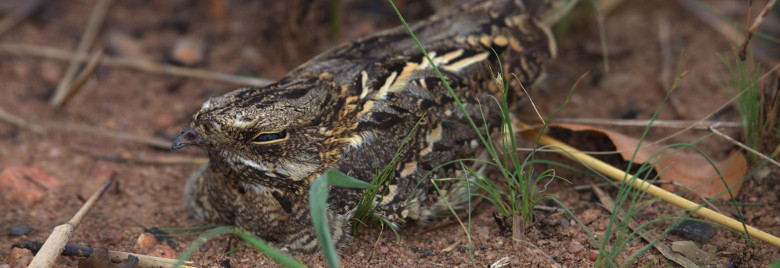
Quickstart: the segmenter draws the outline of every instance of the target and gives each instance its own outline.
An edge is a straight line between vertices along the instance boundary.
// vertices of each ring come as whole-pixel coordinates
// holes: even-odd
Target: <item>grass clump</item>
[[[350,220],[351,224],[351,234],[356,237],[359,236],[360,230],[372,220],[380,223],[384,226],[389,227],[398,237],[396,225],[390,222],[386,219],[374,213],[376,209],[376,202],[377,196],[385,195],[388,189],[387,187],[395,174],[396,166],[402,154],[404,147],[413,133],[414,133],[425,116],[423,115],[404,139],[391,160],[381,170],[376,165],[375,175],[370,182],[374,187],[366,190],[360,199],[356,207],[354,215]]]
[[[496,101],[501,111],[501,120],[499,144],[495,144],[491,138],[490,131],[483,115],[484,135],[469,114],[462,103],[418,39],[411,30],[392,1],[388,0],[402,23],[424,56],[431,65],[475,131],[478,138],[488,154],[490,160],[465,159],[454,161],[447,164],[459,163],[466,174],[475,179],[461,178],[449,178],[437,179],[437,181],[456,180],[464,182],[460,187],[466,187],[467,195],[481,197],[489,201],[496,207],[500,214],[508,218],[512,218],[513,224],[513,236],[520,235],[532,221],[534,206],[544,199],[555,199],[554,195],[543,193],[537,193],[539,183],[545,180],[559,178],[552,170],[547,170],[535,176],[533,167],[535,151],[524,158],[517,153],[517,147],[510,113],[508,96],[511,90],[507,76],[501,71],[497,77],[491,72],[491,77],[496,77],[496,85],[502,90],[501,99]],[[496,167],[501,174],[504,184],[498,184],[463,163],[472,161]],[[476,192],[470,190],[472,184],[482,192]],[[454,215],[451,204],[447,204]],[[470,212],[469,214],[469,230],[470,228]],[[446,201],[447,197],[441,196]],[[500,60],[498,65],[502,67]]]

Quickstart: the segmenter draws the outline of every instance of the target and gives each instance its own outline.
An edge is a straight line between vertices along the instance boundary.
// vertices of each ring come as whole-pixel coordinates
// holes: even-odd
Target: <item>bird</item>
[[[467,0],[445,8],[428,18],[410,25],[410,29],[417,37],[451,88],[451,93],[405,28],[401,26],[381,31],[331,49],[300,65],[278,81],[267,86],[240,88],[205,101],[173,143],[171,149],[193,146],[203,148],[210,160],[191,176],[184,186],[184,206],[195,218],[206,222],[230,224],[298,253],[309,254],[318,252],[317,238],[311,223],[308,194],[310,185],[327,170],[336,169],[358,180],[369,181],[375,178],[377,170],[391,162],[392,177],[382,187],[373,205],[377,215],[395,223],[417,222],[423,224],[435,216],[448,213],[446,202],[459,198],[456,183],[443,181],[439,186],[442,194],[432,184],[432,180],[462,176],[461,166],[444,164],[457,159],[475,158],[482,150],[476,131],[485,133],[501,128],[502,112],[498,101],[505,97],[512,103],[519,103],[523,96],[520,86],[531,86],[539,79],[544,67],[556,55],[556,42],[550,30],[551,24],[564,14],[573,1]],[[333,241],[349,241],[349,221],[364,190],[333,187],[328,198],[329,224]],[[506,90],[496,85],[496,74],[501,71],[513,74],[512,89]],[[468,120],[467,115],[479,122],[476,130]]]

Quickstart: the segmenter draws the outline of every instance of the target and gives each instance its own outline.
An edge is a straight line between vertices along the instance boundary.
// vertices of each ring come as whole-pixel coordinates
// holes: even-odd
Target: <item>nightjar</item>
[[[209,100],[194,114],[192,122],[173,143],[172,150],[193,144],[204,149],[211,160],[186,182],[184,206],[198,219],[209,222],[232,224],[300,253],[317,252],[317,240],[310,220],[308,196],[310,184],[328,169],[337,169],[359,180],[370,181],[375,175],[375,171],[390,162],[397,149],[401,149],[394,176],[383,188],[375,203],[376,213],[393,222],[425,222],[427,218],[445,213],[444,199],[463,199],[453,185],[442,184],[444,196],[437,193],[429,179],[463,176],[458,165],[440,166],[452,160],[475,157],[481,152],[477,136],[459,106],[404,28],[398,27],[377,33],[327,51],[296,68],[276,83],[261,88],[241,88]],[[549,25],[568,9],[574,1],[468,0],[442,10],[426,20],[414,23],[411,27],[470,115],[486,130],[499,128],[502,118],[496,101],[504,94],[514,101],[523,97],[518,83],[528,87],[537,80],[545,63],[555,56],[555,42],[549,31]],[[329,221],[335,242],[347,237],[348,222],[363,191],[356,189],[332,188],[328,201],[331,217]],[[495,84],[492,75],[500,70],[516,75],[514,90],[503,93]],[[402,148],[402,142],[408,134],[410,138]],[[410,132],[420,120],[417,130]]]

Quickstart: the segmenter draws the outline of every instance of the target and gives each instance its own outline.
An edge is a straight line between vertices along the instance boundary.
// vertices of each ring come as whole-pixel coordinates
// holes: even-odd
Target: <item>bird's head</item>
[[[320,160],[318,155],[324,138],[319,131],[322,111],[330,83],[314,77],[286,80],[261,88],[246,88],[238,89],[205,102],[199,111],[194,114],[192,122],[173,143],[172,149],[178,149],[190,145],[202,146],[207,152],[211,161],[212,172],[232,172],[238,176],[232,176],[250,183],[260,183],[266,186],[290,183],[304,179],[318,169]]]

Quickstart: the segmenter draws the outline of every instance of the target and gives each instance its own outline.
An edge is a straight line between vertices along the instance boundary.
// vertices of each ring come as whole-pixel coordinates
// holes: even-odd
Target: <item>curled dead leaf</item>
[[[747,161],[743,154],[735,151],[730,154],[725,160],[714,162],[715,167],[698,153],[678,152],[671,148],[663,149],[664,146],[647,142],[643,142],[640,149],[636,150],[640,140],[616,132],[591,126],[572,124],[552,124],[548,126],[550,135],[583,151],[615,151],[619,153],[619,159],[613,155],[594,155],[603,160],[620,168],[633,158],[634,163],[646,163],[650,161],[655,163],[655,171],[659,173],[659,179],[676,182],[706,198],[710,198],[722,192],[726,189],[725,181],[730,187],[732,193],[736,194],[741,186],[741,182],[747,171]],[[538,131],[539,125],[522,131]],[[729,198],[728,194],[723,194],[720,198]],[[668,190],[674,190],[668,185],[663,185]],[[717,174],[715,168],[719,171],[724,180]],[[616,164],[617,160],[626,162]]]

